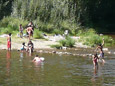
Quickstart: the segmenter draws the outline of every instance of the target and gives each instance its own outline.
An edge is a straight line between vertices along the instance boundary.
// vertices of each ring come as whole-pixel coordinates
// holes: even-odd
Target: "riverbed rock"
[[[108,48],[103,48],[104,51],[108,51]]]
[[[115,52],[112,53],[115,54]]]
[[[108,54],[111,54],[111,51],[109,51]]]
[[[56,53],[56,51],[52,51],[52,53]]]
[[[66,47],[62,47],[62,49],[66,50],[68,48]]]

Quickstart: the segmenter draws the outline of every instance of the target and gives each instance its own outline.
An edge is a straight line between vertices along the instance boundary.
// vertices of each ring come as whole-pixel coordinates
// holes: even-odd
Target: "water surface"
[[[87,57],[83,57],[68,55],[46,54],[48,53],[34,53],[31,55],[27,53],[23,53],[18,51],[13,51],[9,52],[4,50],[0,50],[0,86],[114,86],[115,84],[115,55],[109,56],[109,55],[105,58],[106,62],[103,66],[103,64],[101,64],[99,66],[98,72],[93,69],[93,66],[91,58]],[[37,64],[33,64],[32,60],[36,54],[39,54],[39,56],[45,57],[45,61],[41,63]]]

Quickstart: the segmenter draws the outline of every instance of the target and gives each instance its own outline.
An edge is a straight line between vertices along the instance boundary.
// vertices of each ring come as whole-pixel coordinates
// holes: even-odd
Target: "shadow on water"
[[[24,52],[14,51],[8,52],[10,51],[1,50],[0,53],[0,76],[0,86],[111,86],[115,85],[115,62],[115,58],[105,58],[106,62],[103,66],[100,62],[98,70],[94,70],[93,67],[92,59],[88,57],[83,57],[68,55],[62,55],[43,53],[39,53],[35,52],[31,54]],[[40,54],[38,55],[45,58],[45,61],[37,64],[32,62],[33,59],[36,54]]]

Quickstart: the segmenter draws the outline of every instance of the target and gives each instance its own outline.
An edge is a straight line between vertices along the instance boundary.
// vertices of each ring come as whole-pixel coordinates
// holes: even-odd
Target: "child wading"
[[[21,51],[26,50],[25,46],[26,47],[25,42],[24,41],[22,44]]]
[[[96,53],[95,55],[94,53],[93,57],[92,61],[93,59],[94,69],[96,69],[97,68],[98,70],[98,59],[99,59]]]
[[[7,46],[8,50],[11,50],[11,34],[10,32],[7,38]]]

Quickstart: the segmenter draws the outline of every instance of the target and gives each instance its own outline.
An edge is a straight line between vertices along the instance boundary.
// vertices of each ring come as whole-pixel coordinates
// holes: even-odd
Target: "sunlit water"
[[[93,66],[92,59],[88,57],[83,57],[68,55],[47,54],[45,53],[34,53],[31,55],[27,53],[23,53],[18,51],[13,51],[9,52],[4,50],[1,50],[0,53],[0,86],[115,86],[115,56],[114,54],[111,58],[111,55],[106,58],[105,57],[106,62],[104,65],[100,64],[99,67],[98,71],[93,70]],[[45,61],[41,63],[37,64],[33,64],[32,60],[36,54],[45,58]]]

